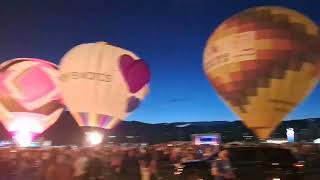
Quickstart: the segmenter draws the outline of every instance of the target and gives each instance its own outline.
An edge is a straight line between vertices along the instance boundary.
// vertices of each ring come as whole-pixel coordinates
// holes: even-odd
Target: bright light
[[[287,138],[288,142],[294,142],[294,129],[292,128],[287,128],[287,130],[286,128],[287,132],[286,135],[287,133]]]
[[[304,166],[304,164],[300,162],[296,163],[295,162],[294,167],[300,168],[303,168]]]
[[[17,112],[13,112],[12,115],[10,124],[8,124],[8,130],[11,132],[16,132],[23,131],[37,133],[42,133],[44,130],[44,124],[42,124],[47,122],[45,121],[44,120],[45,116],[40,114],[33,113]]]
[[[316,139],[313,141],[315,144],[320,144],[320,138]]]
[[[16,140],[20,147],[26,147],[30,146],[30,145],[32,142],[32,137],[31,133],[30,133],[26,131],[19,131],[21,132],[17,132],[17,133],[14,137],[15,141]]]
[[[101,133],[97,132],[87,132],[86,134],[88,142],[92,145],[96,145],[100,144],[103,140],[103,136],[104,137]]]
[[[289,141],[285,140],[269,140],[265,141],[268,143],[281,144],[286,143]]]

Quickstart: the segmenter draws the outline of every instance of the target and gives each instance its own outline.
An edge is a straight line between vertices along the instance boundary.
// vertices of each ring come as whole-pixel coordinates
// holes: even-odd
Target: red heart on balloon
[[[150,74],[151,74],[147,65],[141,60],[135,60],[130,56],[125,54],[120,57],[120,62],[119,64],[121,72],[125,79],[131,93],[135,93],[145,86],[150,80]]]

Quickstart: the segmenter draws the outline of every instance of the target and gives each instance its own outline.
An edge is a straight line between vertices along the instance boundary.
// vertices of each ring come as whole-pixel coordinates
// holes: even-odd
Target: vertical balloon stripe
[[[82,120],[82,118],[79,113],[71,112],[72,115],[76,121],[79,126],[84,126]]]
[[[96,122],[97,116],[95,113],[88,113],[89,126],[96,126]]]
[[[80,114],[82,120],[83,126],[89,126],[88,113],[84,112],[80,112],[79,114]]]
[[[110,127],[112,123],[113,125],[113,121],[117,118],[111,118],[109,122],[106,124],[104,128],[107,129],[111,129],[111,127]]]
[[[100,121],[102,117],[100,114],[95,114],[95,117],[93,126],[95,127],[99,127]]]
[[[96,126],[99,127],[100,127],[101,123],[101,122],[103,119],[105,115],[102,114],[98,114],[97,117],[96,122]]]
[[[106,115],[102,115],[102,117],[100,121],[99,127],[104,128],[105,128],[112,118],[112,117]]]
[[[97,113],[96,118],[95,126],[98,127],[100,126],[101,120],[103,117],[103,115],[99,114],[98,115]]]

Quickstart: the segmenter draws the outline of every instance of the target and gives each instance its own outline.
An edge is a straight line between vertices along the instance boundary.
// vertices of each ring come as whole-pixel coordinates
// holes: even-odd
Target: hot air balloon
[[[319,34],[317,26],[309,19],[296,11],[290,9],[279,7],[268,7],[267,6],[247,9],[231,17],[222,23],[213,33],[208,40],[204,53],[204,70],[211,84],[226,103],[235,113],[239,115],[245,125],[252,130],[261,139],[266,139],[279,124],[313,89],[317,82],[315,75],[315,64],[319,58]]]
[[[65,54],[61,61],[60,71],[61,69],[61,88],[65,103],[80,127],[93,127],[105,129],[111,129],[124,119],[134,110],[138,107],[141,101],[148,94],[148,83],[150,79],[150,73],[147,65],[138,57],[130,51],[102,42],[97,43],[91,43],[78,45]]]
[[[60,91],[57,85],[58,84],[59,72],[56,65],[46,61],[38,59],[26,58],[19,58],[7,61],[1,64],[0,73],[0,117],[1,121],[6,128],[18,141],[20,140],[30,142],[32,138],[46,130],[50,126],[57,121],[64,109],[64,106],[60,95]]]

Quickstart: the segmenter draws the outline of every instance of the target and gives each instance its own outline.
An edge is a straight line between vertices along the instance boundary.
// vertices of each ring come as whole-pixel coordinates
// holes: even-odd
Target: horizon
[[[127,122],[136,122],[148,124],[154,125],[161,124],[167,124],[184,123],[198,123],[215,122],[243,122],[240,119],[238,120],[220,120],[204,121],[184,121],[168,122],[160,122],[152,123],[136,120],[124,120]],[[282,121],[282,122],[287,121],[291,121],[308,120],[320,120],[320,117],[308,117],[310,118],[305,118],[291,119],[287,119]]]

